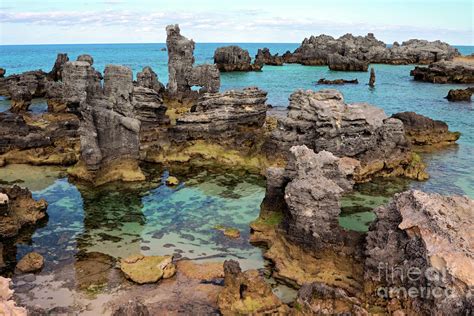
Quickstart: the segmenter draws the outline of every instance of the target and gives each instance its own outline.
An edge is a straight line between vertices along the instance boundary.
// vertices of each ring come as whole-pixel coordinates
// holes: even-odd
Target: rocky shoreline
[[[286,117],[270,117],[266,92],[257,87],[220,92],[220,71],[260,71],[264,64],[300,63],[306,65],[328,65],[331,70],[367,71],[369,63],[408,64],[432,64],[427,68],[414,68],[415,80],[457,82],[469,76],[447,74],[441,79],[432,75],[440,66],[451,69],[450,63],[459,53],[446,43],[413,40],[388,48],[371,34],[361,38],[347,34],[338,39],[323,35],[306,39],[294,53],[274,57],[267,48],[259,51],[253,63],[248,52],[236,46],[217,48],[213,65],[194,65],[194,42],[182,35],[178,24],[166,27],[169,79],[166,88],[151,67],[146,67],[134,77],[131,68],[119,65],[107,65],[103,73],[95,70],[93,56],[83,55],[71,62],[66,54],[59,54],[51,72],[36,71],[0,78],[0,93],[11,98],[11,111],[0,114],[0,167],[18,163],[65,166],[70,180],[97,189],[107,184],[126,182],[146,183],[148,174],[142,170],[144,162],[165,165],[211,163],[225,169],[241,169],[266,176],[266,191],[258,219],[251,224],[251,243],[265,245],[264,257],[272,263],[271,277],[299,291],[293,302],[284,302],[275,295],[258,270],[242,271],[237,260],[199,264],[171,256],[145,256],[139,253],[119,260],[97,252],[78,254],[77,270],[92,275],[87,286],[80,283],[79,288],[89,289],[108,275],[127,285],[107,308],[115,315],[148,315],[170,311],[235,314],[395,314],[399,315],[466,314],[472,312],[473,300],[468,294],[474,283],[474,260],[471,229],[474,212],[474,201],[466,197],[437,195],[411,190],[395,195],[391,202],[374,210],[377,217],[367,232],[348,231],[339,224],[343,197],[354,190],[354,185],[382,177],[403,177],[421,182],[429,177],[426,166],[416,152],[455,144],[461,133],[450,131],[447,124],[412,112],[397,113],[390,117],[379,107],[365,103],[348,104],[338,90],[297,90],[290,95]],[[0,190],[0,241],[15,237],[26,227],[47,218],[47,201],[35,201],[27,188],[2,186]],[[405,290],[426,288],[450,291],[445,297],[395,296],[382,291],[397,287]],[[17,269],[17,273],[37,272],[44,259],[31,252]],[[32,99],[39,97],[47,99],[48,112],[39,116],[27,112]],[[419,279],[389,278],[388,270],[419,268]],[[2,294],[0,304],[14,310],[8,279],[0,278]],[[170,176],[163,184],[171,187],[180,185],[179,180]],[[238,239],[241,233],[224,229],[224,236]],[[168,298],[162,301],[149,299],[164,291]],[[42,314],[49,312],[28,306],[31,312]],[[329,82],[321,79],[321,84],[349,83],[343,81]],[[435,278],[429,273],[442,274],[446,278]],[[129,301],[137,296],[146,299]]]

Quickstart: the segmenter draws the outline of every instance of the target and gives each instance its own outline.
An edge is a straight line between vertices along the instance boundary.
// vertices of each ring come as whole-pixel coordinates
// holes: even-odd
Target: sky
[[[283,0],[222,0],[218,1],[204,0],[134,0],[104,0],[100,1],[82,0],[0,0],[0,41],[1,45],[24,44],[115,43],[161,43],[166,40],[165,25],[180,23],[182,34],[199,42],[235,43],[250,42],[268,43],[273,42],[298,43],[311,35],[325,34],[339,36],[348,33],[364,35],[371,31],[379,39],[387,43],[415,38],[445,41],[454,45],[474,45],[473,0]]]

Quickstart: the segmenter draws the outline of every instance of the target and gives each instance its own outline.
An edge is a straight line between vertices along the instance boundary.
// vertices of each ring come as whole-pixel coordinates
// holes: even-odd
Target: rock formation
[[[117,307],[112,314],[112,316],[149,316],[150,314],[149,310],[148,309],[144,304],[137,300],[130,300],[130,301]]]
[[[431,119],[422,115],[420,115],[414,112],[402,112],[392,115],[392,117],[401,120],[404,126],[406,136],[411,143],[416,146],[435,145],[446,145],[455,143],[459,138],[461,134],[458,132],[450,132],[447,124],[441,121]]]
[[[474,91],[474,87],[468,87],[470,88],[462,89],[450,89],[446,98],[450,101],[454,102],[461,101],[471,101],[471,97]]]
[[[289,312],[288,307],[284,305],[272,291],[270,286],[262,278],[257,270],[249,270],[242,272],[238,262],[233,260],[226,260],[224,263],[224,272],[225,276],[224,281],[225,286],[218,297],[218,303],[220,311],[223,315],[273,314],[283,314]]]
[[[473,246],[474,236],[472,231],[474,215],[474,201],[466,197],[456,196],[449,197],[417,191],[409,191],[396,195],[388,205],[376,209],[377,219],[371,226],[367,238],[365,275],[367,282],[373,282],[373,292],[367,295],[398,301],[398,307],[407,314],[428,315],[432,314],[445,315],[466,315],[472,312],[473,300],[471,293],[474,282],[474,263]],[[406,291],[410,291],[408,296]]]
[[[2,312],[2,315],[9,316],[27,316],[27,311],[25,308],[17,306],[15,302],[12,298],[14,291],[10,289],[11,279],[5,278],[0,275],[0,312]]]
[[[157,93],[161,93],[165,91],[165,87],[158,79],[158,78],[157,74],[153,71],[151,67],[147,66],[142,69],[142,71],[137,73],[137,86],[155,90]]]
[[[349,157],[359,160],[361,165],[355,176],[357,181],[363,181],[377,175],[402,175],[417,179],[425,179],[427,175],[424,171],[424,167],[416,158],[409,148],[409,143],[404,134],[403,124],[399,119],[388,118],[382,109],[365,103],[345,104],[341,93],[336,90],[322,90],[317,92],[298,90],[290,96],[289,111],[287,117],[278,121],[278,128],[274,130],[265,150],[271,157],[278,153],[284,156],[293,145],[305,145],[317,152],[324,150],[328,151],[339,157]]]
[[[363,61],[359,61],[358,59],[350,57],[343,56],[339,54],[330,54],[327,58],[328,65],[330,70],[339,71],[364,71],[364,72],[368,70],[368,63]]]
[[[251,58],[248,51],[237,46],[227,46],[218,48],[217,48],[214,54],[214,62],[219,70],[219,71],[223,72],[242,71],[259,71],[263,68],[263,63],[257,58],[252,65]]]
[[[8,212],[0,217],[0,238],[6,238],[15,236],[23,226],[32,225],[46,216],[47,202],[43,199],[36,201],[32,198],[31,192],[27,189],[15,185],[11,188],[5,187],[0,187],[0,193],[5,194],[8,198]]]
[[[87,61],[68,62],[63,69],[64,85],[64,99],[69,104],[74,104],[79,110],[81,118],[80,124],[81,160],[76,167],[70,170],[71,175],[78,178],[93,182],[98,185],[115,180],[131,181],[144,180],[144,176],[138,165],[140,121],[135,118],[133,103],[133,87],[132,72],[128,67],[111,65],[106,66],[104,74],[104,87],[100,87],[100,80],[96,72]]]
[[[49,80],[56,81],[60,81],[62,78],[62,70],[64,66],[69,60],[67,54],[63,53],[59,53],[57,56],[55,63],[52,69],[48,74],[47,76]]]
[[[221,93],[210,93],[204,94],[190,112],[177,119],[176,124],[172,129],[174,134],[171,138],[176,141],[202,139],[206,140],[213,139],[218,139],[225,140],[234,137],[242,129],[254,127],[255,128],[261,128],[265,121],[267,106],[265,105],[267,93],[255,87],[251,87],[240,90],[232,90]]]
[[[214,93],[219,91],[220,85],[220,75],[218,69],[212,65],[204,65],[200,67],[193,67],[194,63],[194,58],[193,54],[195,46],[194,41],[188,39],[180,34],[180,29],[178,25],[170,25],[166,27],[167,34],[167,38],[166,42],[168,51],[168,66],[169,72],[168,91],[171,95],[184,94],[191,92],[191,87],[196,86],[201,86],[202,92],[207,92]]]
[[[375,82],[376,78],[375,75],[375,71],[373,67],[372,67],[370,71],[369,85],[371,88],[375,87]]]
[[[21,272],[22,273],[29,273],[36,272],[42,269],[44,265],[44,260],[43,256],[38,253],[34,252],[30,252],[21,258],[18,262],[16,266],[17,271]]]
[[[93,57],[87,54],[81,54],[83,55],[79,55],[76,60],[79,61],[83,61],[88,63],[92,66],[94,62]]]
[[[284,63],[299,63],[305,65],[327,65],[329,55],[334,54],[340,55],[349,59],[355,59],[361,62],[368,63],[407,64],[426,64],[443,60],[450,60],[459,55],[459,51],[445,43],[438,41],[430,42],[423,40],[410,40],[402,43],[402,46],[395,42],[389,49],[383,42],[376,39],[371,32],[365,37],[346,34],[337,39],[327,35],[313,36],[309,38],[305,38],[301,45],[292,53],[288,52],[283,55]]]
[[[30,103],[31,105],[32,96],[27,86],[14,84],[9,86],[8,91],[11,99],[11,103],[10,112],[15,113],[24,112],[28,110]]]
[[[41,70],[37,70],[33,71],[29,71],[19,74],[11,75],[0,80],[0,95],[6,96],[10,96],[9,89],[13,86],[24,86],[29,92],[33,98],[39,97],[43,97],[45,94],[45,86],[47,79],[47,74]]]
[[[441,61],[430,64],[428,67],[415,67],[409,74],[414,77],[414,80],[419,81],[424,81],[434,83],[474,83],[474,65],[471,63],[460,61]]]
[[[176,265],[172,262],[173,256],[153,256],[133,255],[121,260],[120,264],[120,268],[127,278],[139,284],[154,283],[161,279],[166,279],[172,277],[176,271]]]
[[[3,78],[6,72],[7,71],[3,68],[0,68],[0,78]]]
[[[349,80],[342,79],[328,80],[324,78],[320,78],[322,79],[318,80],[317,84],[331,85],[335,85],[352,84],[358,84],[358,80],[357,79]]]
[[[277,66],[282,66],[284,62],[283,57],[278,55],[279,54],[272,55],[269,49],[268,48],[264,48],[262,49],[258,49],[257,56],[256,54],[255,60],[256,64],[268,65]]]

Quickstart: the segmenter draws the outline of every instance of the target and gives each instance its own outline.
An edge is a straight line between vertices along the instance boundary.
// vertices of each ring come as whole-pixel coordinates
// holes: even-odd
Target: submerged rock
[[[164,279],[172,277],[176,271],[176,266],[172,262],[173,256],[153,256],[133,255],[121,260],[120,267],[125,276],[134,282],[139,284],[154,283],[163,278]]]
[[[272,292],[271,288],[263,279],[259,274],[257,270],[250,270],[242,272],[238,262],[233,260],[226,260],[224,263],[224,269],[225,277],[224,281],[225,287],[218,296],[218,303],[220,311],[223,315],[258,314],[275,314],[289,312],[288,307],[281,302],[276,295]]]
[[[263,65],[260,59],[256,59],[252,65],[251,58],[248,51],[239,47],[240,46],[229,46],[217,48],[214,54],[214,62],[217,66],[218,70],[222,72],[243,71],[258,71],[262,69]]]
[[[317,84],[331,85],[354,84],[358,84],[358,80],[357,79],[349,80],[341,79],[329,80],[324,79],[326,78],[321,78],[323,79],[318,80]]]
[[[416,67],[409,73],[417,81],[423,81],[442,84],[447,83],[474,83],[474,66],[472,63],[460,61],[441,61],[430,64],[428,67]]]
[[[282,66],[284,62],[283,57],[278,55],[279,54],[272,55],[269,49],[268,48],[264,48],[262,49],[258,49],[257,56],[256,54],[255,60],[257,64],[267,65],[278,66]]]
[[[474,91],[474,87],[468,87],[470,88],[462,89],[450,89],[446,98],[450,101],[454,102],[461,101],[471,101],[471,97]]]
[[[196,263],[196,261],[190,260],[181,260],[177,262],[177,269],[180,274],[184,274],[187,278],[196,279],[202,281],[210,282],[216,279],[220,279],[224,277],[224,271],[222,262],[210,262]]]
[[[448,126],[445,122],[434,120],[414,112],[402,112],[391,115],[392,117],[400,120],[403,122],[405,130],[405,134],[412,144],[417,146],[434,145],[446,145],[455,143],[459,138],[461,134],[458,132],[453,132],[449,131]]]
[[[8,214],[5,216],[0,216],[0,237],[4,238],[16,236],[23,226],[32,225],[46,216],[46,209],[48,205],[44,199],[37,201],[33,200],[31,192],[27,189],[15,185],[12,187],[0,187],[0,193],[8,196]]]
[[[322,90],[317,92],[299,90],[291,94],[287,117],[279,120],[277,129],[272,132],[271,138],[267,144],[265,150],[271,158],[277,153],[284,156],[288,154],[289,148],[296,145],[305,145],[317,152],[324,150],[328,151],[339,157],[349,157],[359,160],[362,166],[356,171],[355,177],[357,181],[364,181],[374,176],[402,175],[417,179],[426,179],[427,175],[424,171],[424,167],[410,150],[409,143],[404,134],[403,124],[400,120],[387,117],[383,110],[374,106],[364,103],[346,104],[341,93],[336,90]]]
[[[470,291],[474,285],[474,263],[473,246],[474,236],[472,232],[474,213],[474,201],[466,197],[458,196],[444,196],[411,190],[396,195],[391,203],[376,209],[377,219],[371,226],[367,236],[365,273],[367,282],[373,282],[373,286],[369,288],[375,292],[366,294],[399,301],[401,309],[408,314],[427,315],[434,313],[441,315],[464,315],[472,312],[472,298]],[[397,298],[392,289],[410,290],[412,294],[408,296],[400,292]]]
[[[34,252],[31,252],[27,254],[16,264],[16,269],[22,273],[28,273],[35,272],[42,269],[42,268],[44,264],[44,260],[43,256],[38,253]]]
[[[208,65],[198,68],[193,67],[195,59],[193,55],[195,44],[193,40],[190,40],[180,34],[180,29],[178,25],[170,25],[166,26],[167,38],[166,42],[168,51],[168,67],[169,71],[168,92],[172,95],[191,93],[191,86],[201,86],[203,91],[214,93],[219,91],[220,85],[220,78],[218,69],[213,65]]]
[[[175,186],[179,184],[179,180],[175,177],[173,176],[169,176],[166,180],[166,185],[171,186]]]
[[[24,307],[19,307],[12,298],[14,291],[10,289],[11,279],[5,278],[0,275],[0,312],[2,312],[2,315],[9,316],[27,316],[27,311]]]

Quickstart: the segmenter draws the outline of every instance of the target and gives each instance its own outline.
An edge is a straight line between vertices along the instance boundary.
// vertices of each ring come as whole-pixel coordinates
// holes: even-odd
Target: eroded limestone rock
[[[60,81],[62,78],[62,71],[64,66],[69,60],[67,54],[63,53],[58,53],[55,63],[52,69],[48,74],[48,79],[54,81]]]
[[[284,62],[283,57],[278,55],[279,54],[272,55],[269,49],[268,48],[264,48],[262,49],[258,49],[257,56],[256,54],[255,60],[257,64],[271,65],[274,66],[282,66]]]
[[[172,262],[173,256],[153,256],[133,255],[121,260],[120,267],[125,276],[131,280],[139,284],[154,283],[163,278],[165,279],[173,276],[176,271],[176,265]]]
[[[461,101],[471,101],[471,97],[474,91],[474,87],[468,87],[470,88],[462,89],[450,89],[446,98],[450,101],[454,102]]]
[[[34,252],[30,252],[23,257],[18,262],[16,266],[16,269],[22,273],[26,273],[37,272],[35,271],[41,270],[44,264],[44,258],[38,253]]]
[[[350,57],[343,56],[339,54],[331,54],[327,56],[328,64],[330,70],[339,71],[361,71],[366,72],[368,69],[368,63],[363,61],[359,61],[358,59]]]
[[[440,61],[431,64],[427,67],[415,67],[409,74],[417,81],[423,81],[435,83],[474,83],[474,66],[472,63],[460,61]]]
[[[473,299],[471,293],[474,282],[474,263],[473,248],[474,236],[472,231],[474,215],[474,201],[467,197],[457,196],[444,196],[412,190],[395,195],[389,204],[376,209],[377,219],[371,226],[367,236],[365,272],[366,283],[373,284],[369,289],[374,292],[367,295],[379,295],[385,293],[399,302],[399,307],[409,314],[427,315],[435,313],[441,315],[462,315],[472,313]],[[388,291],[395,288],[408,290],[413,287],[417,292],[409,297],[396,297],[396,293]],[[380,287],[384,290],[375,294]],[[422,288],[425,294],[420,294]]]
[[[32,100],[32,96],[27,86],[14,84],[9,86],[8,91],[11,99],[11,103],[10,112],[14,113],[25,112],[27,111]]]
[[[256,59],[252,65],[251,58],[248,51],[237,46],[233,45],[234,46],[229,46],[217,48],[214,54],[214,62],[219,70],[219,71],[223,72],[242,71],[258,71],[262,69],[263,65],[260,59]]]

